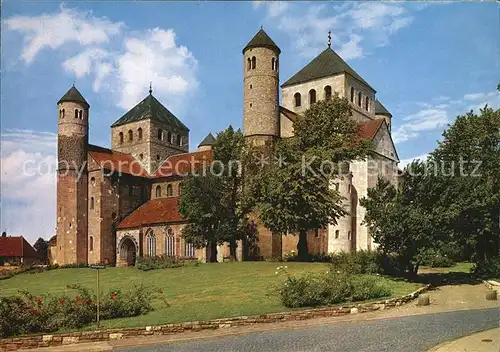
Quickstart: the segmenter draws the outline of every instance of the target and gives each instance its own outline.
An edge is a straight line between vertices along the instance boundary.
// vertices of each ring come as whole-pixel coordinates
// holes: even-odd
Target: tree
[[[229,126],[225,131],[219,133],[213,147],[213,163],[197,175],[190,175],[183,182],[183,190],[180,201],[180,214],[190,223],[183,229],[183,236],[199,248],[208,246],[210,250],[210,261],[216,261],[216,246],[225,242],[229,242],[231,258],[236,259],[237,241],[247,238],[252,235],[246,216],[250,209],[242,199],[243,193],[241,170],[241,164],[245,159],[245,146],[242,133]]]
[[[48,247],[49,243],[42,238],[40,237],[35,243],[33,247],[37,252],[43,259],[43,260],[45,263],[48,259]]]
[[[384,253],[396,259],[397,268],[401,273],[408,272],[416,274],[419,264],[418,255],[424,253],[427,249],[435,247],[443,232],[439,225],[439,215],[442,211],[434,205],[437,192],[432,189],[438,186],[430,181],[427,163],[416,160],[404,169],[397,188],[388,181],[380,178],[374,188],[368,189],[367,197],[361,198],[360,203],[366,210],[364,222],[368,227],[371,235],[379,246],[378,249]]]
[[[500,172],[500,110],[494,110],[486,106],[476,114],[472,111],[462,116],[458,116],[456,120],[443,134],[443,140],[432,154],[432,160],[437,166],[442,186],[440,202],[441,206],[447,210],[448,221],[450,230],[460,241],[464,245],[469,244],[474,247],[475,262],[481,263],[500,255],[500,180],[498,176]]]
[[[326,228],[330,224],[335,224],[337,219],[346,215],[347,211],[342,206],[343,199],[338,192],[330,187],[330,180],[346,172],[345,167],[350,161],[366,157],[370,149],[370,144],[360,138],[358,124],[350,118],[352,114],[350,104],[346,98],[341,98],[336,94],[330,99],[317,102],[294,122],[294,137],[279,140],[276,144],[269,163],[257,175],[252,186],[255,208],[265,226],[275,234],[299,234],[299,239],[297,248],[299,257],[304,259],[308,256],[307,231]]]

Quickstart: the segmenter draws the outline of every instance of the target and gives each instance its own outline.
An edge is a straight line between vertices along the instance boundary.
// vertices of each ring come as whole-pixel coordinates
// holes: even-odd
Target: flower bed
[[[6,337],[31,333],[51,332],[63,329],[78,328],[93,323],[96,319],[96,295],[91,291],[80,286],[72,286],[68,288],[77,290],[78,294],[73,297],[66,295],[52,295],[34,296],[25,291],[19,296],[5,297],[0,299],[0,337]],[[124,292],[117,290],[112,291],[102,296],[100,300],[100,315],[102,319],[136,316],[144,314],[152,310],[151,300],[154,296],[151,291],[143,286],[134,286],[129,290]]]

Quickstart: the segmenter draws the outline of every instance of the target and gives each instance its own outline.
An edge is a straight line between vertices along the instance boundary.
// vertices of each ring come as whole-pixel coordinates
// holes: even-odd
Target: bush
[[[0,337],[5,337],[31,333],[53,332],[62,329],[70,329],[79,328],[94,322],[96,318],[96,296],[92,291],[79,286],[69,287],[78,290],[78,294],[74,298],[66,295],[45,295],[36,297],[26,292],[18,296],[0,298]],[[136,316],[147,313],[152,310],[151,302],[154,297],[151,291],[142,286],[134,286],[128,292],[112,291],[103,297],[100,312],[102,319]]]
[[[150,256],[138,257],[135,265],[137,269],[145,271],[154,270],[154,269],[173,268],[180,267],[190,265],[199,265],[199,261],[197,259],[176,257],[174,256],[165,256]]]
[[[477,276],[483,278],[500,278],[500,257],[493,258],[489,258],[482,262],[476,263],[471,270],[472,273]]]
[[[383,269],[381,265],[381,260],[382,254],[374,251],[370,251],[360,250],[352,253],[341,252],[331,255],[331,261],[334,267],[334,270],[338,270],[353,274],[369,274],[382,273]]]
[[[288,276],[283,285],[279,287],[278,294],[283,305],[290,308],[307,307],[311,307],[374,299],[389,296],[392,292],[379,278],[364,276],[354,276],[347,273],[339,271],[340,272],[329,272],[322,274],[299,276]]]
[[[433,248],[429,248],[421,252],[416,256],[416,260],[419,265],[427,266],[432,267],[451,267],[456,264],[454,260],[445,254],[441,251]]]

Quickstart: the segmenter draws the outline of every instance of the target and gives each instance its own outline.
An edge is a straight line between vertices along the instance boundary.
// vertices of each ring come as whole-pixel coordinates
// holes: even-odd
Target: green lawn
[[[275,275],[276,267],[285,263],[262,262],[244,262],[238,263],[204,264],[196,266],[169,269],[155,270],[145,272],[132,268],[107,268],[100,273],[101,288],[105,293],[112,289],[125,289],[134,283],[143,283],[163,291],[169,306],[159,299],[154,302],[155,310],[143,316],[110,320],[102,322],[103,327],[121,327],[154,325],[186,321],[205,320],[233,316],[262,314],[290,310],[282,306],[275,295],[269,295],[272,285],[285,280],[284,274]],[[9,279],[0,281],[0,295],[14,295],[20,290],[25,290],[34,294],[72,292],[66,285],[78,284],[95,289],[96,271],[85,268],[79,269],[61,269],[35,274],[22,274]],[[290,274],[324,271],[328,270],[328,265],[320,263],[291,263],[286,264]],[[393,288],[393,296],[401,296],[415,290],[418,284],[381,278]]]
[[[473,267],[473,263],[467,262],[460,262],[455,264],[455,265],[451,267],[439,268],[434,268],[423,266],[419,267],[419,271],[426,271],[438,273],[458,272],[463,273],[469,273],[472,267]]]

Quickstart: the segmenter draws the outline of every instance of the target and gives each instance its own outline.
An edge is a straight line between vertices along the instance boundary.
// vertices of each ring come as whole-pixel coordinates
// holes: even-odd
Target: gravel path
[[[241,336],[218,337],[214,339],[179,342],[146,347],[116,349],[123,352],[167,351],[172,352],[221,351],[256,351],[260,352],[269,351],[362,351],[366,352],[399,351],[424,351],[440,343],[483,330],[499,327],[500,321],[500,308],[489,308],[491,309],[467,310],[391,318],[385,319],[328,324],[317,327],[308,327],[301,329],[252,333]]]

